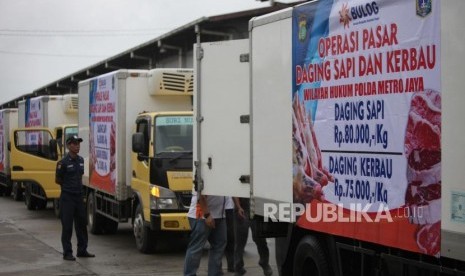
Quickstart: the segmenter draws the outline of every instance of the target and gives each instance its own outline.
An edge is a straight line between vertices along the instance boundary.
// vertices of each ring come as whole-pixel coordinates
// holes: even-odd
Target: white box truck
[[[56,161],[66,153],[65,141],[68,136],[77,134],[78,102],[77,94],[68,94],[60,96],[41,96],[30,98],[23,100],[18,103],[18,128],[12,130],[11,149],[12,180],[19,187],[24,188],[24,195],[26,207],[30,210],[41,209],[45,208],[48,200],[53,201],[56,214],[58,215],[58,200],[60,193],[60,186],[55,183]],[[56,141],[56,145],[49,142],[52,140]]]
[[[144,253],[152,252],[161,231],[171,231],[183,233],[188,232],[187,211],[190,203],[192,184],[192,113],[193,69],[172,69],[166,68],[149,70],[120,70],[83,81],[79,83],[79,134],[84,140],[81,146],[81,154],[85,161],[85,170],[83,181],[86,188],[88,219],[88,228],[93,234],[110,233],[117,231],[118,223],[132,220],[137,248]]]
[[[13,187],[13,183],[11,180],[11,173],[10,156],[8,148],[8,144],[10,140],[10,133],[12,129],[17,127],[18,121],[18,112],[17,108],[9,108],[0,110],[0,195],[10,196],[13,191],[14,198],[19,200],[20,196],[17,190],[17,187]]]
[[[465,8],[465,1],[393,0],[367,1],[363,0],[343,1],[320,0],[310,2],[291,8],[252,19],[249,24],[249,40],[197,44],[195,71],[196,81],[194,112],[195,119],[194,156],[197,187],[202,194],[251,197],[252,213],[263,235],[277,238],[277,257],[281,275],[463,275],[465,270],[465,187],[461,173],[465,156],[465,125],[460,121],[465,115],[462,105],[465,101],[461,80],[463,76],[465,54],[462,46],[465,42],[461,13]]]

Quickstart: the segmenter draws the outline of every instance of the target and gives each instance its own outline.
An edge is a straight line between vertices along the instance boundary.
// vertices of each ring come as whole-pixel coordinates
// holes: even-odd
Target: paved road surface
[[[165,236],[157,254],[145,255],[138,252],[135,246],[130,224],[121,224],[118,232],[114,235],[103,236],[89,235],[89,251],[96,254],[96,258],[87,259],[82,258],[72,262],[62,260],[62,252],[60,239],[61,231],[61,223],[55,218],[51,208],[39,211],[28,211],[23,202],[17,202],[8,197],[0,197],[0,275],[148,275],[182,275],[182,270],[186,244],[186,239],[175,236]],[[249,241],[246,248],[245,260],[247,275],[263,275],[261,269],[258,265],[258,256],[255,245],[251,240],[249,234]],[[271,262],[275,276],[277,273],[274,257],[274,239],[269,239]],[[207,251],[205,251],[201,264],[199,275],[206,275],[207,257]],[[75,252],[76,241],[73,235],[73,248]],[[225,273],[225,275],[233,275],[233,273]],[[225,259],[222,266],[226,267]]]

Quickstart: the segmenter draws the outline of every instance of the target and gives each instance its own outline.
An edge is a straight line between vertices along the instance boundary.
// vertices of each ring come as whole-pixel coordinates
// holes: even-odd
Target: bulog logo
[[[344,25],[343,26],[348,28],[349,26],[350,21],[355,20],[361,20],[367,17],[371,17],[378,14],[379,13],[379,9],[378,4],[374,1],[370,2],[356,6],[352,7],[348,7],[348,4],[343,4],[341,10],[339,11],[340,19],[340,23]]]

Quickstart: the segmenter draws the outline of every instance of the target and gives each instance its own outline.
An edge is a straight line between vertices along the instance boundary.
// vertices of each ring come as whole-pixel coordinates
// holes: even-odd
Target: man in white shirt
[[[194,190],[188,215],[188,219],[191,227],[190,239],[186,253],[184,267],[184,276],[192,276],[196,274],[200,264],[203,249],[208,239],[210,245],[208,267],[208,275],[215,276],[222,275],[222,270],[221,263],[227,239],[226,234],[225,207],[228,198],[221,196],[211,196],[201,195],[199,198]]]

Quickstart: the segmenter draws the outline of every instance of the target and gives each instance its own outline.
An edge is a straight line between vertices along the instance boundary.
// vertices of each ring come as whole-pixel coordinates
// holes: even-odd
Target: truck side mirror
[[[138,154],[137,158],[138,158],[139,161],[143,161],[148,159],[148,156],[144,156],[144,152],[146,147],[143,133],[137,132],[132,135],[132,151]]]
[[[49,149],[50,159],[54,160],[58,160],[58,154],[57,145],[57,141],[55,139],[51,139],[49,142]]]
[[[12,152],[11,151],[11,141],[8,141],[7,146],[8,151]]]
[[[143,133],[137,132],[132,135],[132,151],[140,154],[144,152],[145,144],[144,136]]]

